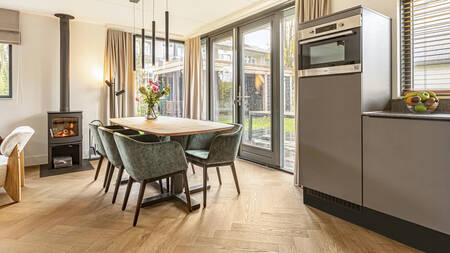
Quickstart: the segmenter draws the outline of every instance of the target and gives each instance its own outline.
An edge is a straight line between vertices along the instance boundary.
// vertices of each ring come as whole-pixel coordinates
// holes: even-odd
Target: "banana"
[[[430,95],[430,96],[434,98],[438,101],[439,99],[436,94],[435,92],[427,90],[427,91]]]
[[[418,91],[414,92],[410,92],[406,94],[403,98],[404,99],[408,99],[406,98],[416,96],[421,92],[416,92]]]

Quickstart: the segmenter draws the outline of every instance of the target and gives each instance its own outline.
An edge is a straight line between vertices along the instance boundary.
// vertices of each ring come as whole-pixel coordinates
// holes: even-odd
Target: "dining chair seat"
[[[206,164],[209,154],[209,150],[186,150],[185,152],[187,157],[189,157],[189,160],[193,160],[198,162],[201,163],[205,162]]]

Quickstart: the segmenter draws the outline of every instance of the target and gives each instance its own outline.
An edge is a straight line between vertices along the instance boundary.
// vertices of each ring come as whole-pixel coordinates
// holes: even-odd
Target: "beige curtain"
[[[298,31],[298,24],[307,21],[321,17],[327,15],[331,13],[331,0],[295,0],[295,21],[296,27],[295,31]],[[296,147],[295,171],[294,180],[296,185],[300,185],[300,173],[299,162],[301,158],[299,156],[299,147],[300,141],[299,136],[301,135],[297,131]],[[301,132],[300,126],[299,117],[299,91],[298,92],[299,82],[298,73],[299,72],[295,71],[295,78],[296,86],[295,99],[297,107],[295,111],[296,127]],[[298,69],[298,57],[295,57],[295,69]],[[295,55],[298,56],[298,49],[296,45]],[[295,33],[296,41],[298,41],[297,32]]]
[[[187,118],[198,119],[206,120],[206,99],[202,80],[201,79],[201,42],[200,37],[196,37],[185,41],[184,65],[183,88],[184,107],[183,108],[183,117]]]
[[[104,103],[107,108],[105,118],[107,124],[110,118],[135,116],[136,112],[135,103],[135,90],[133,64],[133,35],[130,33],[108,29],[106,43],[104,65],[104,80],[107,81],[114,82],[114,90],[111,94],[111,90],[106,85],[104,86],[108,95],[105,96]],[[115,96],[115,92],[120,91],[121,90],[125,90],[124,94],[119,96]],[[114,100],[114,104],[110,102]]]

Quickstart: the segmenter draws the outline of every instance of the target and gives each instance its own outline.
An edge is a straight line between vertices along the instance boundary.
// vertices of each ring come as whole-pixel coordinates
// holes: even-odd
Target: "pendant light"
[[[144,12],[144,0],[142,0],[142,27],[141,34],[142,50],[141,54],[142,58],[141,57],[142,63],[142,69],[145,69],[145,33]]]
[[[136,31],[136,3],[131,0],[129,1],[133,3],[133,36],[135,35]],[[133,71],[136,71],[136,60],[133,60]],[[136,50],[135,52],[136,47],[134,45],[133,47],[133,53],[134,57],[136,54]]]
[[[165,45],[166,43],[165,52],[165,59],[167,63],[169,60],[169,17],[168,4],[168,0],[166,0],[166,4],[165,19]]]
[[[155,25],[156,27],[155,19],[154,14],[155,16],[155,9],[154,0],[153,1],[153,13],[152,30],[152,65],[155,66]]]

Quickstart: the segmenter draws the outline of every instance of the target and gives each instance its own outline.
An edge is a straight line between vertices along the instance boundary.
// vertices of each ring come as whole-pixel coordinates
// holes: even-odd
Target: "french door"
[[[244,131],[240,153],[241,157],[276,167],[280,167],[280,98],[279,80],[278,71],[275,70],[275,66],[279,66],[279,57],[275,57],[279,52],[279,40],[277,34],[279,34],[279,29],[275,19],[271,16],[239,28],[239,46],[238,55],[239,63],[238,86],[238,93],[236,99],[239,111],[238,118],[239,122],[244,125]]]
[[[210,38],[209,46],[210,114],[211,120],[226,123],[241,123],[244,127],[244,132],[239,157],[278,168],[283,168],[282,149],[284,141],[283,135],[284,123],[284,106],[281,106],[285,100],[283,95],[285,88],[283,79],[281,75],[283,67],[280,40],[282,18],[279,13],[238,27],[232,30]]]

